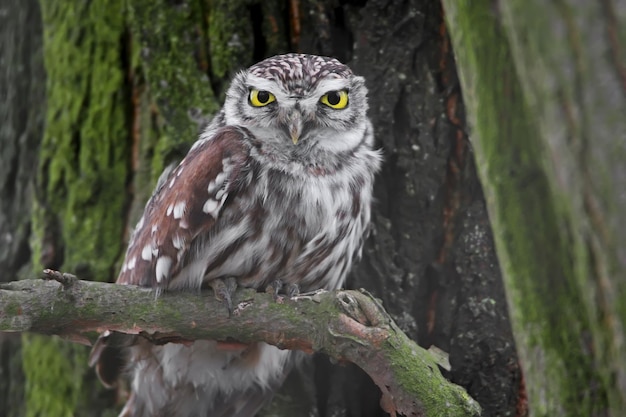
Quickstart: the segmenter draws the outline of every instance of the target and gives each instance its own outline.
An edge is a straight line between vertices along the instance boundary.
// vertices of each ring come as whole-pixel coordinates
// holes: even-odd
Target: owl
[[[139,285],[163,291],[198,289],[209,284],[230,308],[230,296],[237,285],[262,290],[276,282],[303,291],[341,288],[354,260],[359,258],[370,220],[373,180],[381,161],[380,151],[373,149],[373,128],[367,116],[367,90],[362,77],[354,75],[349,67],[332,58],[299,54],[273,56],[237,74],[229,87],[223,107],[177,167],[161,179],[132,235],[117,283]],[[156,346],[137,336],[123,346],[125,367],[118,366],[120,343],[112,343],[105,334],[94,347],[91,360],[105,383],[112,384],[121,368],[130,372],[132,392],[122,415],[147,416],[254,416],[282,383],[292,361],[292,353],[263,343],[235,346],[215,341],[197,341],[191,345],[175,344]]]

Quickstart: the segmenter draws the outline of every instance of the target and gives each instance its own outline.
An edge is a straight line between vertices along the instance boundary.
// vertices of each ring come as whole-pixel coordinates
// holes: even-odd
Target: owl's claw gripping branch
[[[285,292],[288,297],[291,298],[298,296],[300,293],[300,289],[297,283],[290,283],[288,284]]]
[[[278,296],[279,293],[283,286],[283,284],[282,280],[278,279],[279,280],[274,280],[270,282],[267,286],[265,290],[265,292],[272,295],[275,301],[277,300]]]
[[[282,294],[286,295],[289,299],[300,294],[299,287],[296,283],[284,283],[282,280],[278,279],[273,281],[266,287],[265,292],[272,295],[275,301],[277,300],[283,289]]]
[[[232,316],[234,310],[233,305],[232,299],[235,292],[237,288],[237,282],[235,277],[229,277],[223,278],[215,279],[209,283],[214,292],[216,299],[225,303],[228,309],[229,317]]]

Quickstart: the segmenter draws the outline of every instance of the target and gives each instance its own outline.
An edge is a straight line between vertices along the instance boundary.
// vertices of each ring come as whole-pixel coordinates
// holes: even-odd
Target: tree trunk
[[[29,243],[31,229],[32,195],[37,153],[42,134],[45,109],[45,74],[42,59],[42,28],[39,6],[37,0],[6,0],[0,6],[0,270],[7,272],[2,277],[30,275],[29,261],[31,254]],[[7,417],[24,415],[25,382],[22,367],[22,345],[20,336],[13,334],[0,334],[0,408]]]
[[[497,10],[489,1],[461,2],[444,0],[462,77],[464,93],[471,117],[472,137],[485,185],[512,313],[512,321],[526,378],[531,412],[537,416],[619,416],[626,410],[626,347],[623,328],[626,321],[626,239],[622,232],[626,226],[626,132],[626,62],[624,57],[626,8],[609,0],[597,2],[566,1],[548,5],[544,2],[502,2]]]
[[[42,2],[43,55],[48,76],[45,134],[40,139],[36,197],[32,212],[31,248],[34,268],[50,267],[76,273],[82,278],[114,280],[128,235],[163,168],[183,155],[203,125],[219,107],[231,76],[239,69],[273,54],[295,51],[336,56],[366,78],[370,94],[370,112],[385,159],[384,171],[377,177],[372,236],[366,245],[363,262],[355,268],[347,286],[353,288],[363,287],[378,296],[403,330],[425,348],[433,344],[450,353],[452,369],[446,376],[465,387],[484,409],[484,416],[513,415],[524,408],[520,372],[507,313],[507,306],[484,201],[465,127],[464,106],[440,3],[429,0],[328,2],[308,0],[127,1],[92,0],[78,3],[65,0],[57,2]],[[103,393],[86,367],[86,350],[63,342],[28,336],[23,368],[29,380],[25,406],[28,416],[61,410],[58,415],[104,415],[114,404],[114,393]],[[291,378],[265,415],[320,415],[382,416],[379,391],[360,369],[352,366],[336,366],[320,355]],[[30,203],[11,200],[13,213],[30,213]],[[33,174],[32,165],[19,165]]]

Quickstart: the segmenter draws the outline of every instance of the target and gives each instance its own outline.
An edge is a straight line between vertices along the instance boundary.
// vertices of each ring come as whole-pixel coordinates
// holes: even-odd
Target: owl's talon
[[[299,295],[299,286],[294,283],[289,283],[285,284],[282,280],[278,279],[271,282],[266,288],[266,293],[273,295],[274,300],[277,300],[281,293],[285,295],[289,298]],[[284,289],[284,291],[280,291]]]
[[[266,288],[265,292],[272,295],[275,301],[276,301],[283,286],[283,284],[282,280],[278,279],[269,283]]]
[[[235,292],[237,288],[237,282],[236,278],[232,277],[221,279],[215,279],[209,283],[215,294],[216,299],[225,303],[228,309],[229,317],[232,316],[234,310],[233,305],[232,299]]]
[[[287,288],[285,292],[288,297],[291,298],[298,296],[300,294],[300,290],[298,284],[294,283],[287,284]]]

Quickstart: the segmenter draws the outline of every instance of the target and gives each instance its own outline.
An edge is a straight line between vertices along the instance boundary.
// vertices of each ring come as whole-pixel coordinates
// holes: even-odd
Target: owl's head
[[[362,140],[368,125],[367,116],[367,92],[363,78],[353,74],[350,68],[333,58],[300,54],[289,54],[271,57],[237,74],[228,90],[224,108],[225,123],[229,125],[239,125],[247,128],[259,139],[274,148],[286,151],[298,149],[317,149],[339,152],[355,148]]]

